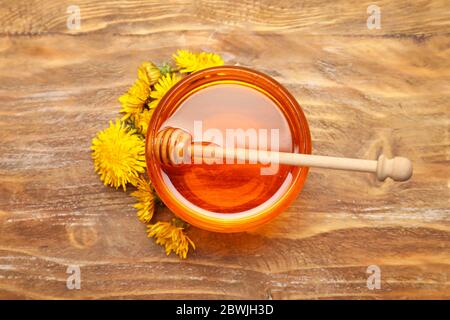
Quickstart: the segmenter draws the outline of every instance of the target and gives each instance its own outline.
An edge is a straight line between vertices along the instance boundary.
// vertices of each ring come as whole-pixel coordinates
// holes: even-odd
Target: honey
[[[184,100],[174,114],[165,121],[161,128],[170,127],[180,128],[190,133],[194,132],[193,124],[197,121],[202,123],[202,131],[206,132],[211,129],[220,131],[222,137],[226,137],[226,130],[236,130],[241,129],[246,132],[259,132],[262,128],[268,131],[275,128],[279,130],[281,144],[280,151],[292,152],[291,135],[290,130],[286,120],[275,103],[263,93],[244,84],[232,84],[217,82],[195,92]],[[258,206],[267,201],[273,202],[278,199],[274,195],[289,177],[290,166],[280,166],[277,173],[270,175],[261,175],[260,164],[239,164],[235,163],[211,164],[200,163],[177,167],[172,171],[170,167],[162,168],[167,176],[167,181],[190,203],[209,211],[221,213],[237,213],[249,210]],[[248,147],[250,136],[246,135],[248,139],[241,141],[234,140],[236,147]]]
[[[257,226],[271,219],[287,207],[295,198],[303,185],[308,168],[279,165],[269,174],[262,174],[269,171],[271,164],[223,162],[219,163],[190,163],[177,166],[163,165],[157,161],[152,146],[157,133],[167,128],[179,128],[191,134],[194,142],[218,144],[222,147],[232,145],[239,148],[261,149],[274,151],[311,153],[311,143],[308,125],[298,103],[279,83],[265,75],[249,69],[238,67],[216,67],[192,74],[173,87],[165,96],[157,108],[148,129],[146,152],[148,172],[159,196],[172,211],[193,225],[212,231],[228,232],[243,231]]]

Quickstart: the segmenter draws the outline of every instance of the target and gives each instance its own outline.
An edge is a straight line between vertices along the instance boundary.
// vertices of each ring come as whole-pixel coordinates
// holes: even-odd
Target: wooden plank
[[[5,2],[1,4],[0,79],[0,298],[253,298],[262,299],[275,298],[450,298],[450,270],[449,147],[450,41],[443,18],[447,14],[441,1],[415,3],[408,7],[397,2],[398,21],[390,26],[386,21],[377,38],[367,31],[346,27],[349,21],[365,22],[365,8],[358,19],[353,5],[336,2],[344,18],[336,18],[336,31],[320,21],[333,11],[320,2],[306,5],[309,16],[290,2],[245,2],[229,12],[225,2],[181,6],[174,15],[176,3],[142,5],[138,2],[121,2],[110,7],[87,1],[79,4],[91,9],[82,22],[87,31],[79,36],[65,34],[65,19],[58,14],[63,5],[45,1],[36,7],[28,2]],[[380,154],[408,156],[416,168],[412,180],[404,183],[378,182],[370,175],[312,169],[303,192],[289,209],[272,222],[255,231],[238,234],[216,234],[193,228],[188,232],[199,248],[185,262],[165,255],[161,248],[146,238],[144,225],[137,221],[132,199],[128,194],[104,187],[94,172],[89,149],[92,136],[118,115],[118,98],[133,81],[139,62],[149,59],[161,62],[178,48],[209,49],[222,54],[228,63],[246,65],[272,75],[293,93],[305,110],[312,132],[314,153],[375,159]],[[73,264],[81,266],[82,290],[67,290],[66,267]],[[367,266],[377,264],[382,270],[382,289],[367,290]],[[210,16],[199,19],[200,14],[181,19],[188,7]],[[282,12],[293,20],[272,18],[274,12]]]
[[[74,2],[69,0],[57,1],[45,0],[19,1],[3,0],[0,3],[0,33],[19,35],[39,35],[49,33],[79,33],[104,32],[118,34],[146,35],[171,30],[185,31],[214,30],[228,30],[238,27],[253,31],[282,32],[296,32],[304,34],[370,35],[423,36],[434,34],[448,34],[450,13],[448,2],[444,0],[396,1],[378,1],[338,0],[331,3],[325,0],[305,1],[283,0],[279,1],[263,0],[246,0],[242,1],[226,0],[210,0],[189,1],[185,0],[157,1],[152,0],[114,1],[105,3],[93,0],[85,0]],[[367,8],[373,4],[379,5],[381,12],[382,29],[378,30],[368,30],[366,23],[368,17]],[[78,31],[68,30],[67,25],[68,14],[66,9],[72,5],[77,5],[81,10],[82,28]]]

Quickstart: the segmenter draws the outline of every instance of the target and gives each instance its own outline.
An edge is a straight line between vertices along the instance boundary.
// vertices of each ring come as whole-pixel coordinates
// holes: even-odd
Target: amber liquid
[[[291,182],[291,166],[279,165],[275,174],[267,175],[261,175],[261,164],[197,164],[196,163],[173,167],[162,167],[164,179],[171,189],[188,205],[201,208],[211,212],[228,214],[245,212],[262,205],[267,206],[277,201]],[[291,131],[285,117],[275,102],[264,93],[256,89],[240,83],[216,83],[200,89],[186,98],[160,128],[175,127],[180,128],[192,134],[194,130],[194,121],[202,121],[202,127],[203,131],[213,128],[219,130],[225,138],[227,129],[253,129],[257,130],[264,129],[268,132],[272,129],[279,129],[279,146],[277,151],[292,152],[293,148],[292,143]],[[247,141],[235,141],[237,147],[250,147]],[[271,139],[266,146],[267,150],[271,150]]]

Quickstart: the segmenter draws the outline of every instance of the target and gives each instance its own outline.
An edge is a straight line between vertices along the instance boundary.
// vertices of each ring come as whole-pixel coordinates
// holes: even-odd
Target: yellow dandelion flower
[[[198,63],[198,55],[187,50],[177,50],[177,52],[173,55],[173,59],[174,59],[177,66],[181,69],[180,72],[192,72],[196,67]],[[192,71],[187,71],[190,70]]]
[[[138,79],[142,80],[143,81],[149,86],[150,86],[157,82],[161,75],[161,73],[159,69],[156,65],[151,62],[144,62],[139,66],[138,71]]]
[[[148,106],[152,109],[156,108],[159,102],[162,98],[172,86],[182,79],[181,78],[178,74],[174,73],[170,74],[170,73],[161,77],[158,81],[154,86],[154,90],[150,92],[150,97],[154,99],[154,100],[149,103]]]
[[[156,243],[164,247],[167,255],[173,252],[178,255],[182,259],[186,259],[190,245],[195,251],[195,245],[189,237],[185,234],[183,226],[179,226],[180,224],[175,218],[170,222],[158,222],[155,224],[149,224],[147,228],[148,237],[152,237],[156,239]]]
[[[177,50],[176,54],[172,55],[176,63],[176,64],[180,69],[180,73],[189,73],[198,71],[207,68],[216,66],[220,66],[224,64],[224,62],[220,55],[212,53],[205,52],[197,53],[193,53],[187,50]]]
[[[197,70],[195,71],[207,68],[216,66],[220,66],[224,64],[224,62],[220,55],[214,53],[202,52],[198,54],[199,66]]]
[[[144,109],[144,111],[135,115],[135,126],[139,131],[139,132],[145,136],[146,135],[148,126],[151,118],[154,112],[154,109]]]
[[[131,193],[131,195],[137,198],[139,202],[133,206],[138,210],[137,214],[140,221],[144,223],[148,223],[152,219],[155,207],[155,199],[153,187],[151,185],[148,181],[140,177],[137,181],[137,190]]]
[[[144,141],[135,134],[137,130],[131,129],[127,129],[118,119],[114,124],[111,120],[109,128],[97,133],[97,136],[93,139],[91,149],[94,151],[92,155],[94,162],[95,171],[100,175],[100,179],[107,185],[114,187],[117,189],[121,186],[126,190],[126,184],[129,183],[135,185],[140,173],[144,172],[145,168],[145,152]]]
[[[144,80],[138,79],[128,91],[118,99],[122,106],[120,112],[125,114],[124,115],[121,120],[124,121],[131,117],[132,119],[138,113],[143,111],[144,107],[148,100],[150,95],[150,87]]]

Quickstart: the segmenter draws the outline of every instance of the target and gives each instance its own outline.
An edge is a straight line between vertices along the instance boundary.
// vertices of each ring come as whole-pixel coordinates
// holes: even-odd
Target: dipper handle
[[[404,181],[408,180],[412,176],[413,170],[412,162],[408,158],[402,157],[395,157],[391,159],[386,158],[384,155],[378,157],[376,173],[378,180],[383,181],[388,177],[389,177],[396,181]]]

